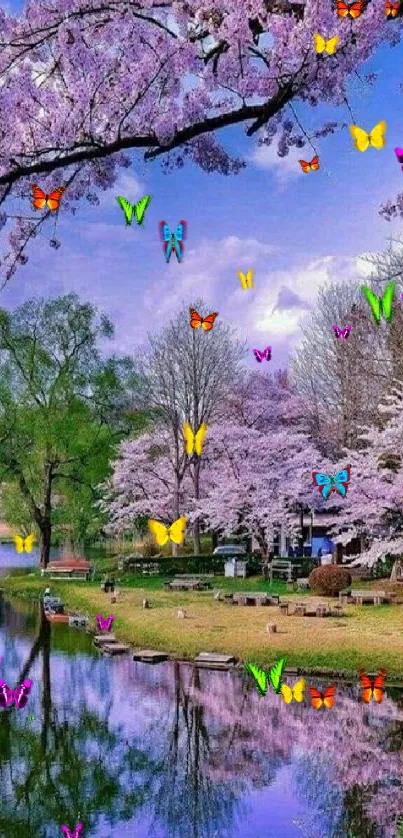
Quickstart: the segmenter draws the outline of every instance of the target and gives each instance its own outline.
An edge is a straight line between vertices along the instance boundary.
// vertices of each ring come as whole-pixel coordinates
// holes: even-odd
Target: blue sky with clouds
[[[403,146],[402,96],[396,67],[403,66],[403,45],[382,47],[359,72],[360,78],[375,70],[379,77],[374,87],[354,76],[350,86],[349,102],[357,123],[368,131],[381,119],[387,119],[387,146],[382,151],[355,152],[348,128],[316,142],[322,166],[317,173],[303,174],[296,160],[312,158],[312,149],[292,150],[288,158],[278,159],[274,147],[259,150],[256,140],[247,139],[241,126],[220,133],[227,149],[246,159],[248,167],[238,175],[227,177],[203,172],[191,164],[166,176],[157,161],[145,164],[136,153],[131,170],[122,170],[116,187],[102,194],[99,208],[83,204],[75,216],[59,213],[57,233],[63,244],[58,251],[52,250],[44,236],[30,249],[28,266],[22,267],[2,293],[0,305],[12,308],[33,295],[54,296],[72,291],[95,303],[114,320],[116,327],[115,351],[133,353],[149,332],[168,320],[178,307],[203,297],[210,309],[237,327],[240,336],[252,347],[273,346],[273,367],[283,366],[301,336],[301,322],[315,302],[318,287],[328,280],[362,279],[369,269],[358,257],[366,252],[385,249],[388,237],[399,235],[401,223],[388,223],[378,215],[379,205],[403,188],[403,174],[395,158],[394,146]],[[158,222],[164,218],[173,228],[182,217],[189,223],[184,260],[179,265],[174,255],[166,265],[158,233]],[[307,134],[328,119],[352,122],[347,109],[332,109],[326,106],[313,109],[293,103]],[[114,198],[120,193],[133,202],[147,192],[153,196],[142,227],[125,227],[123,214]],[[236,270],[251,268],[255,271],[255,290],[242,292]]]

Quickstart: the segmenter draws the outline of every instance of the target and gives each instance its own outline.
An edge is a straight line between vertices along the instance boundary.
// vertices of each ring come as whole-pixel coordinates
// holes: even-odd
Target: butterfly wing
[[[266,695],[269,683],[267,673],[262,669],[256,665],[250,663],[246,663],[245,666],[246,670],[252,675],[255,681],[255,684],[261,697],[263,697]]]
[[[342,331],[337,325],[333,325],[332,327],[335,333],[337,338],[340,338],[342,335]]]
[[[387,322],[390,322],[392,315],[392,309],[394,294],[395,286],[395,282],[391,281],[386,288],[383,296],[381,300],[382,311],[385,318]]]
[[[35,539],[35,535],[32,533],[25,538],[24,544],[25,550],[27,553],[31,553],[33,548],[33,546]]]
[[[349,9],[348,5],[343,1],[345,0],[338,0],[338,2],[336,2],[336,6],[337,14],[338,16],[343,18],[348,16],[349,14]]]
[[[319,156],[315,155],[310,162],[309,166],[312,171],[315,171],[319,169]]]
[[[164,546],[168,542],[169,538],[169,532],[167,527],[163,524],[153,519],[148,519],[148,526],[155,539],[158,546]]]
[[[353,139],[355,147],[358,151],[363,152],[367,150],[371,142],[369,134],[361,128],[356,125],[350,125],[350,132]]]
[[[0,680],[0,707],[6,708],[12,703],[13,699],[13,692],[3,680]]]
[[[355,19],[359,17],[362,13],[364,9],[364,3],[362,2],[356,2],[349,5],[348,14],[350,18]]]
[[[315,33],[313,37],[314,37],[314,43],[315,49],[318,54],[320,54],[324,52],[326,47],[326,42],[324,38],[318,33]]]
[[[202,325],[203,319],[199,313],[194,309],[190,308],[189,310],[190,314],[190,325],[193,329],[197,329],[198,328]]]
[[[286,661],[286,658],[282,658],[273,665],[270,669],[268,674],[271,685],[274,691],[278,694],[280,691],[281,685],[281,681],[282,673],[284,669]]]
[[[360,672],[361,696],[362,700],[366,703],[369,703],[371,700],[373,692],[373,687],[372,682],[368,675],[362,670]]]
[[[238,270],[237,272],[239,279],[241,283],[242,288],[244,291],[247,287],[247,280],[246,276],[242,271]]]
[[[386,121],[382,120],[372,129],[369,135],[370,144],[376,149],[378,150],[384,147],[386,143],[385,136],[387,125]]]
[[[24,552],[24,540],[20,535],[16,534],[17,535],[13,535],[13,539],[17,553],[21,554],[20,553]]]
[[[383,699],[384,691],[384,682],[386,674],[386,670],[382,669],[374,679],[373,690],[373,697],[377,703],[381,703]]]
[[[159,226],[160,236],[163,243],[163,248],[165,256],[166,262],[169,262],[171,256],[173,243],[173,235],[169,226],[165,220],[159,222]]]
[[[342,497],[346,496],[350,479],[351,466],[347,466],[346,468],[340,471],[335,474],[332,480],[332,486]]]
[[[373,291],[369,287],[365,286],[361,286],[361,289],[364,295],[371,307],[372,313],[377,324],[379,324],[381,316],[381,301]]]
[[[300,703],[304,700],[305,686],[305,679],[301,679],[294,685],[293,690],[293,694],[294,700]]]
[[[324,499],[327,499],[332,489],[332,482],[331,478],[327,475],[323,473],[316,471],[312,471],[312,479]]]
[[[98,628],[102,631],[104,631],[106,626],[106,622],[100,614],[97,614],[96,617]]]
[[[314,709],[318,710],[323,704],[323,696],[321,692],[315,688],[309,687],[309,692],[311,700],[311,704]]]
[[[331,55],[335,54],[338,44],[340,40],[339,36],[334,36],[334,37],[330,39],[326,42],[325,49],[326,53],[330,55]]]
[[[189,423],[185,422],[183,425],[183,434],[185,442],[186,453],[190,457],[193,453],[195,445],[195,436]]]
[[[78,823],[75,828],[74,832],[70,832],[69,828],[65,825],[61,825],[61,829],[64,833],[66,837],[67,838],[80,838],[83,827],[82,823]]]
[[[175,250],[178,261],[181,262],[183,257],[184,251],[184,239],[186,238],[187,228],[187,224],[185,220],[181,220],[177,226],[174,234],[172,238],[173,240],[173,246]]]
[[[13,691],[14,702],[17,708],[20,709],[26,706],[32,685],[32,681],[30,679],[26,679],[18,688]]]
[[[66,187],[62,186],[51,192],[47,197],[46,202],[48,208],[52,211],[57,211],[59,208],[60,200],[66,189]]]
[[[186,516],[182,516],[172,523],[169,529],[169,536],[170,540],[176,544],[181,544],[184,540],[186,529]]]
[[[306,173],[308,173],[309,172],[311,167],[309,162],[308,162],[304,160],[300,160],[298,161],[301,166],[302,170]]]
[[[341,335],[343,339],[347,339],[351,330],[352,326],[348,325],[342,330]]]
[[[292,701],[293,695],[293,691],[287,684],[283,683],[282,682],[280,690],[280,694],[281,694],[285,703],[288,704]]]
[[[253,352],[257,361],[260,363],[262,362],[264,357],[264,353],[257,349],[253,349]]]
[[[201,319],[201,325],[204,331],[210,331],[213,327],[215,320],[218,315],[218,313],[214,312],[215,313],[211,313],[204,318]]]
[[[336,692],[335,687],[333,684],[326,688],[323,694],[323,703],[326,708],[330,709],[334,706],[335,700],[335,694]]]
[[[107,633],[108,632],[111,630],[115,617],[115,615],[109,615],[107,619],[104,622]]]
[[[31,184],[30,186],[32,193],[33,207],[36,209],[42,209],[46,206],[46,202],[47,196],[39,186],[35,184]]]
[[[142,224],[145,212],[149,204],[151,199],[151,195],[145,195],[139,202],[134,205],[134,210],[136,217],[137,224],[140,225]]]
[[[267,360],[265,361],[270,361],[271,359],[271,354],[272,348],[273,347],[269,346],[263,351],[263,357]]]
[[[395,152],[397,159],[400,164],[403,164],[403,148],[397,147],[395,148]],[[402,169],[403,171],[403,167],[402,165]]]
[[[199,456],[201,456],[202,452],[205,435],[206,435],[207,427],[206,423],[203,422],[198,429],[194,438],[194,447],[195,453]]]
[[[135,208],[135,205],[133,205],[126,199],[122,196],[116,196],[117,201],[124,213],[126,222],[126,226],[131,225]]]

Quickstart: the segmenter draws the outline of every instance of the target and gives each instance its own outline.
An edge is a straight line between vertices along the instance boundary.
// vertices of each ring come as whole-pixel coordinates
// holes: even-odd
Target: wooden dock
[[[139,661],[154,664],[166,661],[170,657],[166,653],[158,651],[150,650],[140,650],[133,653],[133,661]]]
[[[100,646],[104,645],[106,643],[112,643],[116,642],[115,634],[113,633],[108,633],[106,632],[102,634],[95,635],[93,641],[95,645]]]
[[[197,667],[223,670],[228,670],[233,668],[236,662],[235,656],[225,655],[207,652],[201,652],[194,660],[194,662]]]
[[[124,653],[130,650],[130,646],[122,643],[115,642],[113,643],[104,643],[101,648],[102,652],[109,655],[119,655]]]

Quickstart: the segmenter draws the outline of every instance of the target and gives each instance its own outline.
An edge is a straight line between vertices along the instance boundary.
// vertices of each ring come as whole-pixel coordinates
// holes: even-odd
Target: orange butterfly
[[[392,19],[396,17],[400,16],[401,10],[401,5],[400,0],[397,2],[391,2],[391,0],[386,0],[385,5],[385,14],[388,19]]]
[[[304,160],[299,160],[298,162],[300,163],[301,167],[305,173],[308,173],[310,170],[315,171],[319,169],[319,158],[318,156],[314,156],[310,162],[308,162]]]
[[[67,187],[62,186],[48,194],[47,194],[35,184],[30,185],[32,191],[33,205],[34,209],[42,209],[47,206],[52,211],[58,211],[61,198]]]
[[[353,19],[357,18],[361,15],[365,8],[366,3],[362,0],[358,0],[358,2],[354,2],[349,4],[344,2],[344,0],[337,0],[336,4],[337,14],[339,17],[344,18],[349,17]]]
[[[189,308],[190,316],[190,326],[194,329],[201,327],[206,331],[209,331],[213,328],[214,322],[218,314],[217,312],[208,314],[204,319],[195,309]]]
[[[382,669],[373,680],[362,670],[360,672],[361,696],[362,700],[366,703],[369,703],[373,697],[377,703],[381,703],[383,699],[385,674],[386,676],[386,670]]]
[[[315,688],[309,688],[309,691],[311,699],[311,704],[314,709],[318,710],[323,706],[330,709],[334,706],[335,700],[335,686],[332,684],[325,689],[323,693],[319,691]]]

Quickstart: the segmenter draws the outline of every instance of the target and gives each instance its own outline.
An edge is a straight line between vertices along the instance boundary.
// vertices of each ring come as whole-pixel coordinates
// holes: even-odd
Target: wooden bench
[[[301,564],[296,564],[290,561],[282,560],[274,560],[269,564],[269,575],[270,583],[273,581],[273,574],[286,575],[288,583],[293,581],[294,570],[296,572],[301,566]]]
[[[240,605],[249,606],[264,606],[276,604],[277,606],[279,603],[279,596],[267,594],[266,592],[258,592],[254,593],[250,592],[238,592],[233,594],[233,599],[234,603],[238,603]]]
[[[351,599],[354,603],[358,605],[362,605],[366,603],[372,603],[375,605],[381,605],[387,598],[385,591],[375,591],[371,590],[361,591],[353,590],[351,594]]]
[[[179,590],[183,591],[194,590],[201,590],[208,589],[212,586],[210,582],[201,581],[200,579],[196,579],[175,579],[171,582],[167,582],[163,583],[166,590]]]
[[[50,579],[54,579],[63,578],[71,580],[80,581],[87,581],[91,578],[92,570],[84,570],[69,568],[60,567],[60,568],[45,569],[44,572],[50,574]]]

